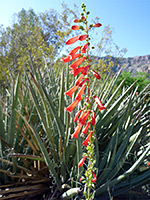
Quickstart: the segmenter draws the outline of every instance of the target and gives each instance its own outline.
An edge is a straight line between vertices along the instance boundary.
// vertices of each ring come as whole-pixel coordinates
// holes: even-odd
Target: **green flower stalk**
[[[89,74],[92,73],[97,80],[101,79],[100,75],[95,71],[91,69],[91,62],[89,58],[90,43],[89,30],[95,27],[99,27],[103,25],[99,23],[89,25],[88,27],[88,23],[87,19],[90,12],[86,12],[86,6],[84,3],[81,5],[83,12],[81,15],[80,19],[75,19],[74,22],[77,23],[81,23],[84,25],[74,25],[70,28],[73,30],[82,30],[85,34],[76,36],[66,41],[66,45],[70,45],[78,41],[85,41],[85,44],[76,47],[70,51],[68,56],[61,60],[66,63],[74,60],[74,62],[68,67],[72,70],[70,72],[75,78],[78,74],[79,76],[76,81],[74,86],[68,90],[65,94],[71,97],[77,90],[78,92],[75,97],[75,101],[70,104],[65,110],[71,112],[77,106],[80,101],[84,101],[84,107],[79,110],[75,116],[74,121],[77,122],[77,125],[73,134],[72,133],[72,138],[77,139],[80,132],[85,138],[82,144],[85,148],[86,152],[83,153],[83,158],[79,161],[78,167],[87,166],[84,175],[79,179],[84,185],[84,195],[87,200],[94,199],[94,184],[97,180],[96,173],[97,169],[95,167],[96,160],[95,159],[95,148],[94,144],[95,138],[95,123],[96,125],[95,112],[93,108],[94,101],[98,105],[99,111],[103,110],[105,108],[100,99],[90,91],[90,86],[91,82]],[[79,66],[85,63],[85,66]],[[87,165],[84,165],[86,161]],[[85,97],[84,99],[83,94]]]

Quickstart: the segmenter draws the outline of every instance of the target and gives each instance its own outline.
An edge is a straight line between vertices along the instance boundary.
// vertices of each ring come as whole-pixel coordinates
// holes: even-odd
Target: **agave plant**
[[[11,193],[1,190],[1,196],[11,198],[16,196],[16,190],[20,200],[23,194],[22,191],[26,191],[26,194],[30,196],[40,193],[44,193],[48,191],[50,199],[70,199],[73,195],[75,200],[82,198],[82,185],[79,181],[80,174],[84,168],[78,168],[77,165],[82,156],[82,146],[81,144],[82,138],[72,141],[70,136],[73,132],[75,125],[73,121],[74,117],[74,113],[69,114],[63,110],[70,100],[64,95],[64,91],[68,90],[69,83],[75,80],[69,80],[68,69],[62,71],[61,76],[57,75],[54,70],[45,65],[44,71],[36,70],[32,64],[30,72],[26,72],[24,79],[18,76],[11,91],[7,91],[7,97],[1,102],[0,113],[0,166],[1,184],[13,183],[5,188],[9,186]],[[120,73],[114,77],[110,76],[101,84],[101,87],[94,88],[94,84],[92,89],[97,90],[97,96],[101,97],[107,109],[101,112],[97,112],[97,119],[96,132],[97,136],[96,143],[96,165],[98,169],[96,189],[96,198],[103,196],[115,196],[129,190],[133,187],[139,186],[149,182],[150,170],[147,165],[150,147],[149,142],[150,135],[149,118],[150,103],[144,101],[145,95],[149,95],[149,85],[139,94],[135,93],[137,89],[133,91],[133,85],[119,93],[121,87],[123,82],[115,89],[116,81]],[[18,190],[13,188],[17,183],[20,187]],[[1,189],[5,186],[0,186]]]

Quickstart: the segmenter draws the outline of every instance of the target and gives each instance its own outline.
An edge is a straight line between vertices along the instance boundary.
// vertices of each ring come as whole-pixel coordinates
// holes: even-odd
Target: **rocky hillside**
[[[150,73],[150,55],[145,55],[147,56],[141,56],[131,57],[125,58],[121,58],[118,60],[116,65],[113,70],[116,72],[117,71],[118,71],[122,66],[124,71],[128,71],[134,74],[137,72],[143,72]]]

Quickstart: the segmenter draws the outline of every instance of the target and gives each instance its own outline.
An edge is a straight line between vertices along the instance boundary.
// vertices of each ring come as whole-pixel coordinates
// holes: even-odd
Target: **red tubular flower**
[[[87,35],[80,35],[78,39],[81,41],[85,40],[87,37]]]
[[[79,124],[81,122],[85,115],[86,115],[87,111],[84,111],[81,115],[79,119]]]
[[[73,55],[77,53],[81,48],[81,46],[77,46],[77,47],[70,51],[69,54],[70,55],[72,56]]]
[[[92,70],[93,75],[98,79],[100,79],[101,78],[99,74],[94,70]]]
[[[78,100],[76,100],[66,108],[65,109],[66,111],[71,112],[72,112],[72,111],[77,105],[80,101]]]
[[[83,166],[84,163],[86,158],[88,157],[86,156],[84,156],[80,161],[78,164],[78,168],[79,167]]]
[[[92,183],[95,183],[97,179],[96,175],[93,171],[92,173],[93,175]]]
[[[86,75],[90,66],[91,65],[88,65],[82,68],[84,69],[80,72],[85,75]]]
[[[86,135],[87,133],[87,131],[91,122],[92,121],[88,121],[83,131],[81,132]]]
[[[75,23],[79,23],[80,21],[80,19],[74,19],[73,22]]]
[[[62,58],[62,61],[65,63],[69,62],[71,58],[70,54],[69,56],[68,56],[64,58]]]
[[[87,146],[92,134],[93,134],[92,130],[82,144],[83,146],[87,147]]]
[[[81,82],[84,77],[84,75],[82,73],[76,81],[75,84],[76,86],[79,85],[79,87]]]
[[[83,87],[82,86],[88,79],[89,78],[85,78],[79,85],[79,87]],[[82,73],[82,75],[83,75],[83,74]]]
[[[79,30],[80,28],[81,27],[77,25],[74,25],[70,28],[73,30]]]
[[[85,43],[81,49],[81,53],[86,53],[86,51],[88,47],[88,43],[86,43],[86,45]]]
[[[77,76],[81,71],[82,73],[83,67],[78,67],[80,68],[75,68],[69,73],[73,74],[74,77]]]
[[[82,98],[82,94],[83,94],[86,87],[86,84],[84,84],[77,94],[75,98],[75,100],[81,100]]]
[[[76,36],[66,41],[66,45],[69,45],[75,43],[78,39],[79,41],[79,37],[81,36]]]
[[[65,91],[66,96],[67,94],[70,98],[74,92],[79,88],[79,85],[76,85],[71,88],[66,92]]]
[[[83,110],[81,110],[83,109],[79,110],[75,116],[74,121],[75,123],[77,121],[80,114]]]
[[[96,122],[95,119],[95,112],[93,112],[92,119],[92,126],[94,126]]]
[[[75,131],[72,136],[72,137],[77,138],[78,138],[78,135],[82,127],[82,125],[80,124],[78,124],[75,129]]]
[[[79,59],[69,66],[69,67],[74,69],[78,67],[86,58],[85,56],[80,58]]]
[[[81,56],[81,54],[76,54],[74,55],[70,55],[64,58],[62,58],[62,61],[65,63],[69,62]]]
[[[95,101],[97,104],[100,112],[101,111],[105,109],[107,108],[105,107],[104,106],[100,100],[97,96],[94,96],[95,100]]]
[[[92,25],[94,26],[92,27],[99,27],[103,25],[101,23],[97,23]]]
[[[74,60],[75,59],[80,57],[82,55],[80,54],[73,54],[75,55],[70,55],[71,59],[70,61]]]
[[[91,111],[90,110],[83,116],[82,121],[81,119],[79,123],[83,125],[85,125],[86,120],[87,120],[89,115]]]

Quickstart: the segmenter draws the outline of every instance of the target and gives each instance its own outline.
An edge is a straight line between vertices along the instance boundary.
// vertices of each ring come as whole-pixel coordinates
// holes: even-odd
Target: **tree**
[[[136,83],[133,88],[135,89],[138,86],[137,92],[141,92],[149,83],[150,85],[150,78],[149,74],[148,74],[144,72],[138,72],[136,76],[133,76],[132,73],[124,71],[123,71],[118,78],[117,83],[118,86],[122,81],[123,80],[125,79],[125,81],[122,87],[130,87],[132,83],[133,84],[135,81]]]
[[[95,67],[101,74],[109,72],[115,65],[117,65],[119,59],[122,58],[127,51],[127,49],[125,48],[120,49],[118,45],[114,42],[113,37],[113,29],[109,25],[105,25],[100,38],[97,38],[97,43],[93,46],[95,46],[95,55],[97,55],[97,62],[95,66]]]
[[[76,14],[72,11],[63,3],[62,12],[63,13],[59,14],[54,10],[50,10],[40,14],[36,14],[32,8],[27,11],[23,9],[17,14],[16,14],[11,27],[10,26],[5,28],[2,25],[0,28],[0,80],[1,87],[2,86],[6,85],[6,80],[5,76],[13,71],[22,71],[24,67],[27,68],[29,64],[30,58],[38,68],[43,61],[45,57],[48,63],[53,64],[59,53],[61,49],[64,45],[65,38],[71,33],[71,30],[68,31],[68,27],[70,24],[70,19],[72,18],[72,14],[75,18]]]

